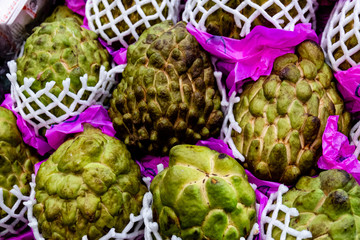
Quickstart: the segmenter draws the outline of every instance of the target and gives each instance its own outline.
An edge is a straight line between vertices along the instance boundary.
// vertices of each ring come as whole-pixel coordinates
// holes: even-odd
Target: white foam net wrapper
[[[28,122],[32,125],[37,133],[42,127],[50,128],[52,124],[60,123],[70,117],[77,115],[82,112],[88,107],[95,104],[103,105],[104,101],[111,96],[111,91],[116,81],[115,78],[116,73],[121,72],[125,67],[122,65],[113,68],[107,72],[104,66],[101,66],[99,76],[99,80],[96,85],[91,87],[87,85],[87,74],[80,78],[82,86],[80,90],[76,93],[74,93],[69,90],[70,84],[70,78],[65,79],[63,82],[63,89],[58,97],[49,92],[55,85],[55,81],[47,82],[45,88],[35,92],[31,89],[31,87],[35,80],[34,78],[24,78],[24,83],[21,87],[18,83],[16,71],[17,71],[17,67],[16,62],[12,60],[8,64],[10,73],[7,76],[11,83],[11,96],[14,104],[13,109],[17,112]],[[60,108],[65,113],[60,116],[56,116],[49,111],[55,108]],[[46,106],[39,100],[41,96],[46,96],[52,100],[52,102]],[[69,97],[74,100],[69,107],[63,104],[62,101],[65,97]],[[35,104],[39,108],[35,110],[30,104]],[[87,98],[83,99],[84,93],[89,94]],[[28,97],[24,94],[26,93],[30,96]],[[46,115],[46,119],[42,118]]]
[[[358,158],[360,153],[360,121],[354,125],[350,131],[350,144],[356,146],[356,148],[353,154],[354,155]]]
[[[306,230],[298,231],[294,229],[289,227],[291,217],[295,217],[299,216],[299,211],[295,208],[290,208],[282,204],[282,195],[289,190],[285,185],[281,184],[277,192],[271,194],[267,203],[262,213],[261,220],[261,233],[262,239],[273,240],[272,236],[272,231],[275,226],[283,231],[280,237],[280,240],[285,240],[288,236],[292,236],[299,240],[312,238],[311,232]],[[280,211],[285,213],[285,217],[284,222],[279,221],[277,218],[280,212]],[[273,213],[270,218],[269,213]],[[267,227],[265,232],[265,223]]]
[[[278,29],[294,30],[294,26],[298,23],[312,23],[314,29],[316,25],[315,11],[318,5],[316,0],[302,0],[304,1],[295,0],[291,1],[288,5],[284,5],[282,0],[264,0],[262,5],[260,5],[251,0],[242,0],[236,8],[229,7],[228,5],[233,5],[232,0],[188,0],[185,7],[182,17],[184,21],[189,22],[196,28],[206,32],[206,19],[220,9],[223,11],[233,15],[235,24],[240,29],[240,38],[245,37],[252,29],[254,20],[260,17],[262,20],[266,20],[267,24]],[[278,9],[277,14],[273,13],[273,9],[270,12],[268,8]],[[294,11],[297,14],[293,14]]]
[[[29,200],[29,196],[26,196],[22,194],[18,186],[15,185],[10,191],[11,194],[15,195],[17,199],[14,205],[10,209],[4,202],[3,190],[4,189],[0,188],[0,207],[3,212],[4,210],[4,216],[0,220],[0,239],[5,236],[14,235],[18,234],[24,230],[27,226],[28,221],[26,217],[26,213],[27,209],[23,203]]]
[[[353,1],[349,0],[340,0],[335,6],[328,21],[322,36],[321,45],[324,50],[329,63],[335,71],[345,70],[348,68],[358,65],[360,62],[360,23],[359,19],[360,9],[360,1],[356,0]]]
[[[135,240],[144,235],[144,220],[147,215],[149,211],[149,201],[152,202],[151,192],[146,192],[143,198],[143,206],[141,210],[139,215],[137,216],[131,213],[130,216],[130,221],[121,233],[117,233],[114,228],[110,229],[108,233],[100,238],[100,240],[118,239],[119,240]],[[39,231],[38,227],[38,223],[37,219],[33,216],[33,207],[37,202],[35,198],[35,185],[36,187],[35,178],[34,174],[31,184],[30,182],[31,189],[30,198],[23,204],[28,207],[27,216],[29,220],[28,224],[31,228],[33,232],[35,240],[45,240]],[[150,178],[142,178],[149,190],[150,184]],[[81,240],[88,240],[87,236],[83,236]]]
[[[122,0],[88,0],[86,3],[85,13],[88,20],[88,24],[90,29],[98,34],[110,45],[118,41],[122,46],[127,48],[129,44],[129,40],[132,36],[136,41],[140,35],[137,30],[144,26],[148,28],[153,25],[155,21],[160,22],[167,20],[171,20],[175,23],[178,19],[180,0],[166,0],[162,1],[156,0],[133,0],[134,4],[130,7],[124,5]],[[151,8],[152,12],[155,10],[154,14],[147,15],[146,8]],[[119,29],[119,25],[127,29]]]

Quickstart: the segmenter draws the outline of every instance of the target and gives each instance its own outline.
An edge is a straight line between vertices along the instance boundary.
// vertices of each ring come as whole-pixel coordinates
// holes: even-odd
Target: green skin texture
[[[349,50],[359,45],[357,38],[357,37],[354,32],[352,36],[348,38],[347,39],[344,43],[347,49]],[[336,49],[332,52],[332,53],[335,59],[336,60],[340,58],[344,55],[344,51],[342,49],[341,45]],[[343,27],[344,32],[346,33],[353,29],[354,27],[354,19],[347,24]],[[341,64],[340,63],[339,68],[342,70],[346,70],[352,67],[354,67],[346,60]],[[357,51],[351,55],[351,58],[358,64],[360,61],[360,51]],[[336,42],[343,41],[343,39],[340,39],[340,33],[338,33],[332,38],[332,42],[333,44]],[[347,13],[346,16],[347,17],[353,13],[353,9]],[[339,26],[335,26],[333,27],[337,27]]]
[[[110,104],[109,115],[113,122],[117,135],[129,148],[130,152],[154,155],[167,155],[172,146],[183,143],[195,144],[198,140],[218,136],[223,119],[223,114],[220,109],[221,98],[217,88],[210,60],[195,38],[186,29],[185,22],[179,22],[174,27],[171,21],[165,21],[146,30],[135,44],[129,46],[127,53],[128,62],[123,74],[123,79],[114,91]]]
[[[76,94],[82,87],[80,79],[84,74],[88,74],[87,86],[95,86],[99,80],[99,71],[102,64],[107,71],[109,68],[108,53],[97,40],[97,35],[93,32],[81,27],[78,20],[75,16],[64,18],[63,17],[69,15],[69,12],[65,10],[61,11],[57,10],[48,20],[58,20],[53,22],[44,22],[38,27],[34,28],[33,33],[26,41],[23,56],[17,59],[17,80],[20,86],[24,84],[24,77],[36,79],[30,89],[36,92],[45,87],[47,82],[56,81],[55,86],[49,91],[57,97],[63,89],[62,81],[70,77],[70,91]],[[38,99],[46,106],[53,102],[48,96],[43,95]],[[66,96],[61,102],[68,107],[73,103],[73,98]],[[63,115],[64,111],[57,107],[50,111],[57,117]],[[82,99],[87,99],[89,96],[89,92],[84,92]],[[35,110],[40,109],[36,103],[30,103]],[[49,117],[44,114],[40,116],[46,121]],[[28,97],[31,96],[26,92],[23,93]]]
[[[154,218],[159,224],[159,232],[163,239],[170,239],[172,235],[176,235],[184,240],[207,239],[217,240],[222,239],[232,239],[237,240],[241,237],[246,237],[249,233],[255,221],[255,193],[247,180],[247,176],[242,166],[234,159],[224,154],[221,154],[206,147],[191,145],[179,145],[171,148],[169,159],[169,167],[164,170],[155,177],[151,184],[151,191],[153,195],[153,208]]]
[[[139,166],[131,159],[131,155],[124,144],[118,140],[102,133],[99,129],[95,129],[86,125],[84,132],[62,144],[46,162],[42,163],[36,178],[36,197],[37,203],[34,207],[34,215],[39,223],[39,229],[45,239],[81,239],[85,235],[90,239],[98,239],[107,233],[111,228],[115,228],[116,232],[121,232],[128,223],[130,212],[137,216],[141,210],[143,196],[147,189],[145,185],[141,183]]]
[[[16,196],[10,193],[10,191],[15,184],[19,187],[22,194],[29,195],[30,191],[29,183],[31,180],[31,175],[34,171],[32,166],[39,161],[37,158],[24,143],[16,124],[16,118],[10,110],[0,107],[0,186],[3,190],[4,201],[5,205],[11,208],[17,200]],[[1,218],[7,215],[4,211],[0,210],[0,216]],[[1,226],[0,231],[4,230]]]
[[[62,5],[58,5],[60,6],[57,6],[51,15],[47,18],[46,18],[44,22],[53,22],[61,20],[61,19],[70,18],[75,21],[80,25],[82,25],[83,21],[83,20],[80,16],[76,14],[66,6]]]
[[[356,240],[360,239],[360,187],[353,177],[344,171],[340,170],[330,170],[320,173],[319,177],[313,178],[308,176],[300,178],[295,187],[283,195],[283,204],[289,207],[295,207],[301,214],[297,217],[292,217],[289,226],[299,231],[304,230],[308,230],[313,234],[311,239],[320,240],[339,240],[352,239]],[[272,233],[272,237],[276,240],[280,239],[281,230],[275,227]],[[277,220],[284,221],[285,214],[281,211]],[[292,236],[287,236],[286,240],[297,240]]]
[[[234,15],[226,11],[221,8],[211,13],[207,18],[205,22],[206,31],[214,35],[218,35],[238,39],[240,39],[241,28],[237,27]],[[271,28],[275,28],[275,26],[264,17],[260,13],[260,15],[253,19],[251,25],[250,30],[259,25],[264,26]],[[283,9],[276,4],[273,4],[264,10],[271,16],[279,13]],[[248,18],[257,10],[249,5],[239,12],[247,18]],[[229,0],[225,5],[230,8],[235,10],[238,6],[244,2],[243,0]],[[211,9],[216,3],[213,1],[208,1],[203,6],[207,11]],[[294,7],[288,12],[291,17],[294,17],[300,13]],[[252,2],[260,6],[266,4],[267,0],[252,0]],[[279,19],[285,21],[279,26],[284,27],[289,23],[288,18],[284,16]],[[298,3],[302,9],[306,6],[307,0],[299,0]],[[280,0],[280,2],[286,6],[293,2],[293,0]],[[200,11],[195,17],[198,22],[202,16]],[[245,22],[240,20],[242,27]],[[301,23],[300,19],[297,23]]]
[[[349,128],[350,114],[344,111],[343,100],[337,92],[331,71],[328,65],[324,63],[324,55],[321,49],[315,42],[306,41],[297,46],[296,54],[288,54],[281,56],[275,60],[272,72],[269,76],[260,77],[255,83],[251,82],[244,87],[244,91],[240,95],[240,102],[234,105],[235,119],[242,129],[241,133],[233,132],[233,139],[237,148],[245,157],[245,165],[257,178],[285,183],[289,185],[294,184],[299,177],[305,175],[314,175],[321,150],[322,135],[324,131],[328,117],[332,115],[339,115],[339,130],[347,135]]]
[[[150,16],[154,15],[158,12],[151,2],[140,6],[142,10],[146,16]],[[116,23],[116,27],[117,27],[120,33],[128,31],[129,27],[128,23],[123,19]],[[140,20],[143,19],[140,15],[136,9],[132,14],[126,15],[129,19],[131,21],[132,25],[136,23]],[[125,10],[133,7],[137,4],[134,0],[121,0],[121,4],[122,3]],[[116,5],[111,11],[113,18],[115,19],[122,15],[121,11]],[[124,39],[129,46],[131,44],[137,41],[130,32]],[[147,29],[146,25],[143,23],[136,27],[136,32],[139,36]],[[100,17],[101,26],[108,24],[110,22],[106,14]],[[104,31],[110,38],[116,37],[116,33],[110,28],[109,28]],[[151,26],[161,22],[161,18],[152,18],[152,20],[148,20]],[[161,14],[167,19],[168,13],[168,8],[166,5]],[[113,47],[117,49],[123,47],[120,42],[113,42]],[[98,5],[99,11],[103,11],[105,8],[101,0]],[[161,0],[156,0],[157,4],[160,6],[162,2]],[[95,30],[99,28],[96,22],[94,23]],[[108,3],[111,4],[115,1],[113,0],[109,0]],[[92,8],[91,10],[91,14],[95,14]]]

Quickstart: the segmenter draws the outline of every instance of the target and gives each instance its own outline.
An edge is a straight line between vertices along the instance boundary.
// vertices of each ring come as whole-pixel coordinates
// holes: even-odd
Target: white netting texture
[[[127,48],[128,45],[136,41],[144,30],[157,23],[167,20],[171,20],[175,23],[178,18],[180,0],[166,0],[162,1],[158,0],[135,0],[131,1],[113,0],[90,0],[86,2],[86,9],[85,11],[88,22],[89,28],[93,31],[97,33],[110,45],[119,41],[122,46]]]
[[[63,89],[57,97],[49,91],[56,85],[54,81],[47,82],[46,87],[35,92],[30,88],[35,80],[34,78],[24,78],[24,85],[20,86],[17,80],[17,66],[15,61],[10,61],[8,64],[10,72],[7,76],[11,83],[11,96],[14,102],[13,109],[17,112],[28,122],[34,127],[37,134],[40,128],[50,128],[52,124],[60,123],[70,117],[77,115],[83,111],[88,107],[95,104],[103,105],[104,101],[110,97],[112,88],[115,83],[115,74],[122,71],[124,67],[121,65],[114,68],[107,72],[103,66],[101,66],[98,83],[92,87],[87,85],[87,74],[80,78],[82,86],[80,90],[76,93],[74,93],[69,90],[70,84],[70,77],[63,81]],[[52,102],[46,106],[39,100],[43,95],[52,100]],[[63,112],[63,114],[59,116],[55,116],[51,111],[60,108]],[[66,106],[62,101],[66,98],[73,99],[70,106]],[[34,105],[38,109],[33,109]]]
[[[143,201],[143,206],[138,216],[134,216],[134,214],[130,214],[130,221],[121,233],[117,233],[114,228],[110,229],[108,233],[99,239],[102,240],[116,239],[121,240],[135,240],[144,235],[144,220],[149,212],[149,205],[151,211],[151,205],[148,204],[152,202],[151,192],[147,192],[144,196]],[[29,225],[32,229],[34,236],[35,240],[45,240],[39,231],[38,227],[38,223],[37,219],[33,216],[33,207],[36,203],[35,194],[35,185],[36,187],[35,178],[35,174],[30,184],[31,188],[30,198],[23,204],[28,207],[27,216],[29,220]],[[143,178],[143,180],[146,184],[149,189],[150,183],[150,178]],[[81,240],[88,240],[87,236],[83,236]]]
[[[24,230],[27,226],[28,222],[26,216],[26,211],[27,209],[23,203],[29,200],[29,196],[24,196],[18,186],[15,185],[9,192],[14,195],[17,199],[14,205],[10,209],[4,202],[3,188],[0,188],[0,207],[3,212],[3,216],[0,220],[0,238],[9,235],[14,235],[18,234]]]
[[[356,0],[352,1],[348,0],[349,1],[339,0],[333,10],[322,36],[321,45],[324,50],[329,63],[335,71],[345,70],[351,67],[358,65],[360,62],[360,23],[359,19],[360,9],[360,1]]]
[[[316,25],[315,11],[318,5],[316,0],[293,0],[285,6],[284,3],[290,1],[278,0],[268,0],[260,1],[264,4],[258,5],[259,1],[249,0],[242,0],[235,8],[236,0],[188,0],[183,13],[183,20],[191,23],[194,27],[203,31],[207,31],[216,35],[223,35],[229,37],[241,38],[246,36],[255,25],[262,25],[275,28],[288,30],[292,31],[297,23],[312,23],[314,29]],[[229,30],[220,31],[224,34],[217,34],[215,29],[220,28],[225,29],[233,26],[237,26],[236,34],[225,34]]]
[[[356,148],[353,154],[358,158],[360,153],[360,121],[358,121],[352,128],[350,131],[350,144],[356,146]]]
[[[299,211],[295,208],[289,208],[282,204],[282,195],[289,190],[285,185],[281,184],[277,192],[270,195],[269,199],[262,213],[261,220],[261,233],[262,239],[273,240],[272,235],[272,231],[274,227],[280,228],[282,231],[280,238],[280,240],[285,240],[288,236],[292,236],[299,240],[311,238],[312,236],[311,232],[306,230],[298,231],[289,227],[290,219],[291,217],[295,217],[299,216]],[[285,217],[284,222],[279,221],[277,218],[280,212],[281,211],[285,213]],[[273,213],[270,218],[269,213]],[[265,223],[267,227],[265,232]]]

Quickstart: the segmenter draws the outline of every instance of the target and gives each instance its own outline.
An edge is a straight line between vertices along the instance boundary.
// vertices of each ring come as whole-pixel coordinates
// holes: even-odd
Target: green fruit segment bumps
[[[45,239],[82,239],[86,234],[89,239],[99,239],[113,227],[119,234],[128,223],[130,214],[138,215],[142,206],[142,198],[147,189],[140,179],[140,170],[123,143],[116,139],[104,134],[99,130],[86,125],[84,132],[62,144],[46,162],[42,163],[36,178],[36,197],[37,203],[34,207],[34,214],[39,223],[39,229]]]
[[[237,239],[248,236],[252,227],[255,222],[255,192],[247,181],[247,177],[244,170],[238,162],[225,154],[221,154],[206,147],[191,145],[179,145],[174,147],[170,150],[169,163],[169,167],[156,176],[151,184],[151,191],[153,194],[153,206],[154,218],[159,224],[159,231],[163,239],[169,239],[174,235],[183,239],[210,239],[214,240],[221,239]]]
[[[318,240],[326,239],[331,240],[356,239],[360,239],[360,212],[359,208],[360,200],[360,186],[351,175],[342,170],[335,169],[321,172],[319,176],[314,178],[306,176],[299,179],[295,187],[283,195],[283,204],[289,207],[295,208],[300,212],[299,216],[290,218],[290,227],[299,231],[304,230],[309,230],[312,234],[312,239]],[[273,227],[272,237],[276,240],[280,239],[281,231],[278,227]],[[284,222],[285,214],[282,211],[278,216],[277,220]],[[296,239],[288,235],[286,239]]]
[[[300,0],[297,1],[298,7],[293,6],[293,7],[288,6],[295,2],[292,0],[286,0],[270,1],[274,3],[269,4],[270,0],[253,0],[249,1],[239,0],[230,0],[224,3],[224,7],[214,8],[217,2],[209,0],[202,7],[207,11],[211,10],[208,17],[206,19],[204,24],[206,28],[206,31],[214,35],[218,35],[238,39],[240,38],[240,32],[243,30],[236,21],[237,15],[229,12],[229,8],[242,15],[242,18],[237,19],[240,23],[240,26],[244,26],[244,19],[251,21],[250,30],[259,25],[271,28],[276,28],[276,26],[264,16],[272,17],[280,14],[281,17],[277,20],[272,20],[278,22],[279,26],[282,28],[289,24],[289,15],[292,18],[296,18],[299,20],[295,24],[303,22],[307,22],[311,19],[309,11],[305,11],[305,18],[297,18],[297,16],[302,15],[305,7],[310,2],[314,2],[316,1]],[[198,22],[202,16],[201,12],[195,14]],[[285,10],[279,6],[279,3],[284,4]],[[239,12],[239,6],[243,6]],[[226,6],[227,11],[223,10]],[[260,6],[263,10],[260,11]],[[248,3],[250,1],[252,5]]]
[[[29,183],[32,178],[31,176],[34,172],[34,164],[38,162],[38,159],[31,149],[24,144],[21,134],[16,125],[16,118],[10,110],[0,107],[0,188],[2,188],[3,193],[4,203],[7,207],[12,208],[18,199],[17,197],[10,192],[14,185],[18,186],[22,194],[28,196],[30,193],[30,187]],[[0,217],[2,218],[8,215],[2,208],[0,211]],[[6,230],[4,228],[0,227],[0,231]],[[18,210],[22,207],[20,206]]]
[[[97,40],[97,35],[93,32],[81,27],[79,17],[69,12],[68,8],[58,8],[47,20],[38,27],[34,28],[32,33],[25,43],[24,51],[24,55],[17,59],[17,81],[20,86],[24,85],[24,78],[34,78],[35,80],[30,89],[35,93],[45,87],[48,82],[55,81],[55,85],[49,92],[58,97],[63,89],[63,81],[68,78],[70,79],[69,91],[76,95],[83,86],[79,78],[87,74],[88,77],[87,86],[94,87],[99,81],[100,66],[104,66],[107,71],[110,65],[108,61],[109,55]],[[54,102],[52,99],[44,94],[38,99],[45,107]],[[61,108],[55,107],[50,111],[54,116],[58,117],[66,113]],[[66,96],[60,101],[69,108],[74,101],[72,97]],[[85,91],[81,99],[86,100],[90,95],[90,91]],[[39,109],[39,105],[31,101],[31,107],[35,110]],[[48,117],[44,114],[39,117],[47,121]],[[24,90],[25,97],[29,97],[31,94]]]
[[[234,105],[235,119],[242,129],[241,133],[233,132],[233,139],[237,148],[245,157],[245,165],[257,178],[280,182],[287,184],[294,184],[301,175],[311,175],[315,174],[318,159],[321,153],[321,141],[328,117],[332,115],[339,115],[339,130],[345,134],[349,131],[350,114],[344,111],[344,103],[337,91],[331,70],[324,60],[324,55],[321,49],[315,42],[305,41],[296,47],[296,54],[286,54],[277,58],[274,63],[272,73],[268,76],[262,76],[256,82],[252,82],[244,86],[244,90],[240,95],[240,102]]]
[[[156,155],[167,155],[172,146],[183,143],[195,144],[198,140],[218,136],[223,118],[223,114],[220,109],[220,94],[217,88],[210,59],[193,36],[187,31],[185,23],[179,22],[174,27],[171,21],[165,21],[146,30],[135,44],[129,46],[127,53],[128,62],[123,74],[123,78],[113,93],[109,114],[113,122],[117,135],[129,148],[132,153],[141,153]]]

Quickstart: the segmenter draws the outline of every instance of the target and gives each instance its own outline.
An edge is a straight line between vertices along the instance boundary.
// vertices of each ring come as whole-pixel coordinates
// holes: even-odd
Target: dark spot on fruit
[[[222,153],[220,154],[219,154],[218,158],[221,159],[227,158],[226,157],[227,155]]]

